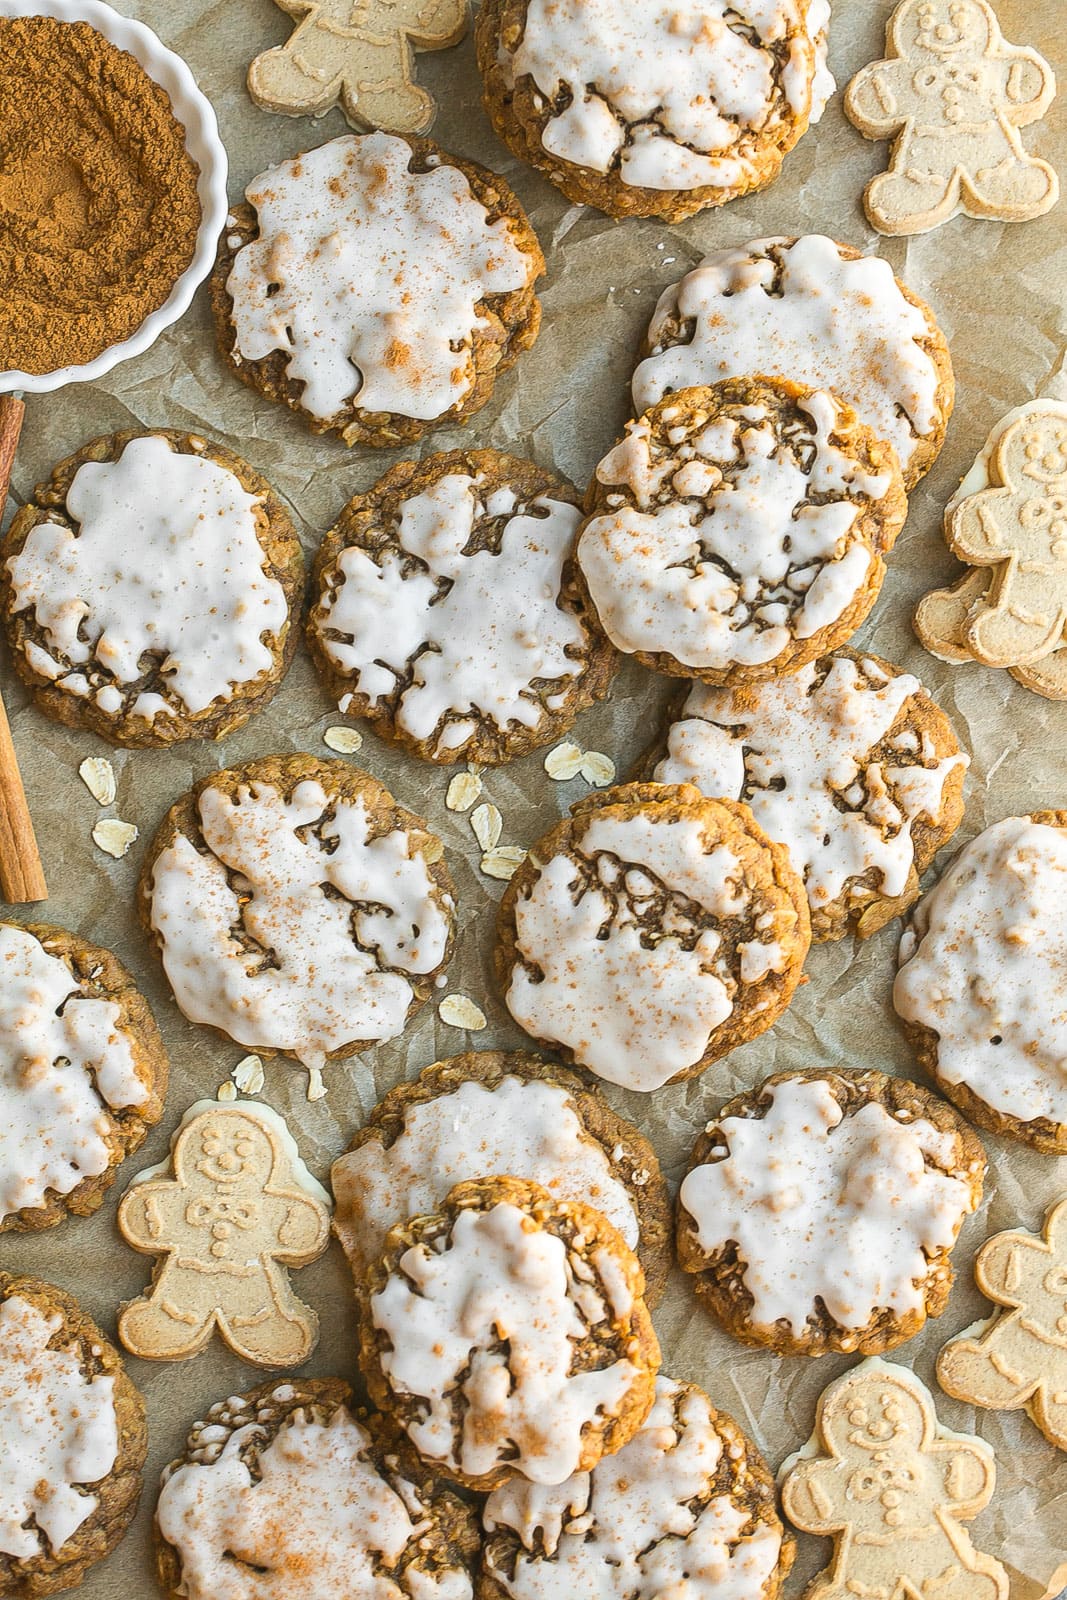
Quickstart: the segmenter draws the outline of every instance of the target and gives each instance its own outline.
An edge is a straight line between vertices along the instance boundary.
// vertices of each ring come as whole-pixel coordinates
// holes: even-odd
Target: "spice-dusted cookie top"
[[[802,0],[745,0],[686,8],[664,0],[491,0],[480,12],[477,38],[488,111],[500,136],[576,201],[595,204],[614,215],[660,215],[677,219],[769,183],[834,86],[825,71],[825,31],[830,9],[819,0],[809,8]]]
[[[397,1036],[430,991],[451,953],[454,900],[440,842],[373,778],[342,761],[292,755],[270,757],[209,776],[170,809],[145,860],[139,890],[141,913],[180,1007],[191,1020],[208,1024],[249,1048],[294,1055],[311,1073],[310,1094],[323,1094],[321,1072],[326,1062]]]
[[[697,1291],[737,1337],[784,1352],[822,1353],[825,1349],[883,1351],[912,1336],[927,1318],[943,1310],[952,1278],[948,1255],[965,1219],[980,1203],[985,1162],[978,1139],[948,1106],[914,1084],[873,1072],[814,1071],[779,1074],[728,1104],[699,1139],[678,1197],[678,1250],[683,1269],[697,1275]]]
[[[0,1231],[10,1228],[38,1229],[60,1222],[67,1213],[87,1214],[99,1206],[120,1162],[139,1145],[162,1112],[167,1080],[167,1055],[147,1005],[115,956],[56,927],[0,923]]]
[[[390,1232],[383,1257],[369,1271],[362,1294],[361,1363],[373,1401],[399,1425],[425,1462],[475,1489],[489,1490],[517,1474],[539,1485],[559,1484],[623,1445],[639,1427],[652,1404],[659,1349],[643,1297],[644,1279],[637,1259],[602,1214],[581,1203],[555,1201],[535,1183],[504,1176],[458,1184],[438,1211],[398,1225]]]
[[[901,963],[892,998],[927,1068],[934,1073],[944,1092],[982,1125],[1025,1140],[1050,1153],[1067,1153],[1067,810],[1005,819],[992,825],[967,845],[919,906],[901,944]]]
[[[163,744],[200,734],[217,737],[237,726],[271,697],[296,646],[290,619],[302,597],[303,567],[299,542],[282,504],[263,479],[238,457],[196,435],[164,431],[120,434],[94,441],[62,463],[17,516],[3,546],[2,606],[15,664],[44,711],[72,725],[84,724],[120,744]]]
[[[371,1600],[473,1600],[471,1569],[479,1544],[473,1511],[386,1436],[380,1420],[353,1408],[350,1386],[338,1379],[294,1378],[221,1401],[190,1430],[184,1454],[165,1468],[155,1516],[158,1576],[169,1600],[261,1600],[284,1594],[287,1600],[352,1600],[357,1593]]]
[[[662,783],[692,783],[707,794],[745,801],[766,833],[787,847],[793,864],[805,879],[815,939],[838,938],[853,926],[862,938],[876,931],[918,897],[919,875],[962,819],[962,785],[969,758],[959,750],[951,724],[914,677],[877,658],[842,651],[777,681],[729,689],[695,684],[675,711],[660,759],[651,766],[651,777]]]
[[[571,725],[576,714],[607,689],[615,654],[578,598],[571,557],[580,515],[572,487],[532,463],[487,450],[452,452],[394,466],[370,491],[351,500],[319,550],[308,636],[313,655],[342,711],[368,718],[377,729],[426,760],[501,762],[555,739]]]
[[[791,999],[809,946],[810,930],[804,887],[782,848],[766,839],[746,806],[704,798],[694,787],[633,784],[590,796],[534,847],[510,883],[501,905],[495,967],[510,1012],[530,1034],[610,1082],[645,1091],[698,1074],[720,1056],[771,1026]]]
[[[765,374],[832,391],[853,406],[862,422],[895,447],[909,488],[927,471],[941,448],[953,401],[954,386],[947,346],[930,309],[895,277],[888,263],[816,234],[797,238],[771,238],[714,252],[661,296],[649,328],[632,385],[636,410],[644,411],[670,391],[752,374]]]
[[[730,683],[790,672],[850,637],[873,606],[885,574],[884,559],[903,525],[908,507],[895,451],[859,422],[853,410],[825,391],[811,391],[783,380],[747,378],[670,394],[627,428],[625,438],[598,463],[590,493],[590,515],[581,527],[576,552],[579,569],[601,624],[616,647],[665,672]]]
[[[470,163],[456,161],[429,142],[378,133],[342,136],[267,170],[247,185],[246,204],[233,214],[216,273],[215,300],[223,351],[239,375],[300,411],[316,431],[337,430],[346,440],[388,445],[416,437],[445,419],[456,420],[485,403],[498,365],[506,364],[535,337],[539,313],[531,285],[543,268],[542,255],[523,212],[503,180]]]
[[[534,1486],[517,1478],[490,1494],[482,1516],[486,1534],[482,1577],[486,1600],[571,1600],[576,1596],[633,1600],[677,1594],[689,1600],[775,1600],[793,1559],[793,1546],[776,1514],[773,1481],[757,1450],[729,1416],[716,1410],[700,1388],[659,1375],[655,1402],[640,1430],[618,1452],[557,1487]]]

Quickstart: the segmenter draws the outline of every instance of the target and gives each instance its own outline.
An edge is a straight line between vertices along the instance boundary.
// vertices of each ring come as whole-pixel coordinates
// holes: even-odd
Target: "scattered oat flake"
[[[565,742],[551,749],[545,758],[544,769],[551,778],[557,781],[566,781],[578,775],[581,769],[584,758],[583,752],[576,744]]]
[[[483,786],[480,778],[477,773],[469,771],[456,774],[451,780],[446,791],[445,804],[448,809],[457,812],[467,811],[475,802],[481,794]]]
[[[235,1067],[231,1075],[234,1083],[242,1093],[257,1095],[264,1086],[264,1075],[262,1061],[258,1055],[250,1054],[242,1059]]]
[[[438,1014],[442,1021],[451,1026],[471,1031],[480,1031],[486,1027],[487,1020],[482,1010],[469,998],[460,994],[445,996],[438,1008]]]
[[[83,782],[98,804],[105,806],[112,804],[116,796],[116,783],[114,770],[110,761],[102,757],[88,757],[80,765],[78,771]]]
[[[498,845],[502,832],[503,823],[501,814],[495,805],[486,803],[477,807],[470,817],[470,826],[483,852],[491,851]]]
[[[340,754],[352,754],[360,750],[363,744],[363,736],[355,729],[339,726],[333,726],[326,729],[322,735],[324,743],[332,750]]]
[[[585,754],[580,767],[581,776],[593,787],[607,787],[615,781],[616,769],[614,762],[601,752],[590,751]]]
[[[480,861],[481,870],[489,877],[506,881],[511,879],[525,859],[527,852],[520,847],[502,846],[490,850],[484,853]]]
[[[102,819],[96,823],[92,831],[92,839],[102,851],[116,859],[124,857],[138,836],[139,831],[136,825],[116,819]]]
[[[237,1100],[238,1096],[238,1091],[236,1086],[233,1081],[227,1080],[218,1086],[216,1094],[217,1101],[222,1102],[233,1102]]]

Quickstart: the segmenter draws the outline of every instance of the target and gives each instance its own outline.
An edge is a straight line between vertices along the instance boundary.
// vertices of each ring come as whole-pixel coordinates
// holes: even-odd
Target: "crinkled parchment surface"
[[[1067,805],[1067,704],[1049,704],[992,670],[945,667],[923,653],[909,626],[917,597],[954,571],[940,534],[941,509],[1000,413],[1046,388],[1067,347],[1067,200],[1041,221],[1011,227],[961,218],[914,241],[878,241],[866,225],[859,194],[887,154],[845,123],[838,96],[768,191],[670,229],[653,221],[617,223],[567,202],[497,145],[481,112],[470,37],[453,51],[421,57],[420,74],[441,103],[434,134],[445,147],[504,172],[527,205],[549,260],[542,336],[466,430],[435,435],[424,449],[479,443],[528,454],[583,483],[627,416],[627,386],[635,348],[661,289],[712,248],[763,235],[821,230],[884,256],[935,309],[950,341],[960,390],[944,454],[917,492],[881,598],[859,641],[925,677],[973,754],[963,839],[1009,813]],[[141,837],[123,861],[108,860],[89,839],[100,810],[76,774],[85,755],[110,753],[90,736],[54,726],[29,707],[5,670],[4,684],[52,890],[46,915],[117,950],[150,995],[174,1064],[165,1119],[146,1144],[144,1161],[159,1159],[186,1105],[220,1085],[243,1053],[181,1019],[134,919],[131,897],[142,854],[169,802],[212,768],[288,749],[327,754],[322,731],[337,723],[302,653],[270,710],[221,745],[112,754],[119,783],[113,814],[137,823]],[[347,497],[369,485],[395,458],[312,437],[289,412],[255,397],[230,375],[215,352],[204,291],[190,313],[149,352],[96,384],[30,400],[13,490],[20,500],[55,461],[100,432],[166,425],[205,433],[245,455],[288,500],[309,555]],[[494,910],[503,885],[481,875],[467,819],[444,808],[448,773],[395,754],[369,734],[357,758],[442,833],[459,890],[461,934],[448,989],[474,997],[490,1018],[484,1033],[466,1036],[425,1010],[404,1039],[327,1074],[328,1097],[309,1105],[302,1070],[268,1063],[263,1097],[288,1116],[304,1155],[320,1178],[382,1092],[434,1060],[467,1048],[523,1044],[489,983]],[[675,1181],[698,1130],[724,1099],[775,1069],[837,1063],[907,1074],[917,1070],[889,1004],[898,930],[894,926],[861,947],[850,939],[812,952],[808,983],[772,1034],[739,1050],[699,1080],[644,1097],[607,1088],[610,1100],[649,1132]],[[231,163],[231,199],[262,167],[345,130],[336,110],[319,123],[269,116],[247,100],[243,76],[253,53],[284,38],[292,23],[268,0],[141,0],[128,5],[186,57],[218,111]],[[849,1363],[832,1355],[810,1363],[745,1350],[717,1330],[679,1274],[657,1318],[668,1372],[699,1382],[753,1434],[774,1465],[809,1436],[817,1394]],[[1067,1556],[1067,1462],[1023,1416],[976,1412],[938,1393],[940,1416],[953,1429],[977,1429],[998,1454],[997,1497],[972,1527],[976,1544],[999,1555],[1013,1572],[1015,1600],[1037,1600]],[[186,1364],[130,1364],[149,1401],[150,1449],[143,1509],[121,1548],[85,1581],[84,1600],[152,1594],[150,1527],[158,1471],[209,1404],[261,1379],[218,1345]],[[986,1235],[1013,1223],[1036,1228],[1049,1201],[1067,1186],[1067,1164],[988,1137],[991,1168],[986,1203],[965,1229],[956,1257],[960,1277],[945,1316],[897,1354],[931,1383],[938,1346],[984,1311],[969,1266]],[[114,1225],[121,1180],[100,1213],[37,1237],[3,1236],[0,1266],[33,1271],[70,1289],[112,1335],[118,1302],[142,1288],[150,1263],[124,1246]],[[610,753],[623,773],[639,751],[667,693],[667,683],[631,665],[622,671],[609,703],[581,717],[574,737],[586,748]],[[485,777],[486,796],[503,812],[503,844],[528,845],[586,790],[582,779],[553,784],[537,754]],[[1062,0],[1000,0],[1006,37],[1041,47],[1058,70],[1065,92],[1027,142],[1067,174],[1067,7]],[[322,1315],[323,1338],[307,1370],[357,1379],[351,1296],[338,1246],[294,1281]],[[840,85],[881,50],[889,0],[835,0],[831,60]],[[802,1536],[791,1595],[826,1561],[829,1545]]]

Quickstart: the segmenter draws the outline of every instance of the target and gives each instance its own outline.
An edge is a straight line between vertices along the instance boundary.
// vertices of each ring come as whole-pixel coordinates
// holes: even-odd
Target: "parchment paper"
[[[425,451],[470,442],[523,452],[584,482],[626,418],[634,352],[659,292],[710,248],[771,234],[822,230],[865,249],[876,247],[936,310],[950,343],[960,389],[944,454],[917,492],[880,601],[858,640],[921,676],[952,716],[973,759],[961,842],[1008,814],[1067,805],[1067,707],[1036,698],[1003,673],[939,664],[919,647],[909,623],[917,597],[955,571],[940,534],[941,509],[999,415],[1045,388],[1067,345],[1067,200],[1041,221],[1011,227],[961,218],[915,241],[875,241],[859,206],[863,183],[883,165],[887,146],[867,143],[843,119],[839,95],[766,192],[670,229],[654,221],[617,223],[569,203],[497,144],[481,111],[471,38],[450,52],[421,57],[420,75],[441,103],[434,134],[447,148],[504,172],[527,205],[549,261],[542,336],[466,430],[434,435]],[[110,752],[91,736],[61,729],[27,707],[5,661],[4,685],[52,893],[41,914],[117,950],[149,995],[169,1047],[173,1073],[165,1117],[96,1215],[38,1236],[3,1236],[0,1267],[34,1272],[72,1291],[113,1337],[117,1304],[142,1290],[151,1263],[125,1246],[114,1225],[116,1202],[133,1171],[165,1155],[169,1135],[191,1100],[214,1093],[243,1053],[180,1017],[134,919],[131,897],[142,855],[165,808],[202,773],[262,754],[299,749],[326,755],[321,732],[337,722],[302,653],[271,708],[229,740],[163,752]],[[203,290],[191,312],[150,351],[97,384],[30,400],[13,490],[19,501],[56,461],[94,435],[129,426],[187,426],[244,454],[288,500],[310,556],[346,498],[369,485],[396,457],[314,438],[285,410],[250,395],[216,356]],[[264,1099],[287,1115],[306,1159],[320,1178],[383,1091],[433,1060],[468,1049],[524,1044],[489,984],[495,904],[504,886],[480,875],[468,820],[443,806],[449,773],[393,753],[368,733],[359,760],[442,833],[458,888],[461,933],[448,991],[470,994],[488,1013],[489,1029],[467,1037],[425,1010],[403,1039],[327,1074],[328,1098],[309,1105],[301,1069],[268,1063]],[[698,1130],[724,1099],[774,1070],[829,1062],[919,1075],[889,1004],[899,924],[860,946],[851,939],[812,950],[806,985],[773,1033],[740,1049],[698,1081],[643,1097],[607,1087],[608,1099],[649,1133],[675,1183]],[[247,100],[243,77],[252,55],[287,36],[291,21],[269,0],[126,0],[188,62],[217,109],[231,164],[231,199],[262,167],[346,130],[336,110],[319,123],[268,116]],[[817,1394],[848,1365],[847,1359],[785,1360],[738,1346],[700,1310],[678,1272],[657,1318],[667,1372],[699,1382],[751,1432],[774,1466],[809,1436]],[[940,1416],[950,1428],[978,1430],[998,1454],[996,1500],[972,1525],[976,1544],[999,1555],[1013,1573],[1012,1600],[1032,1600],[1067,1583],[1067,1462],[1021,1414],[976,1413],[935,1390]],[[122,1546],[85,1581],[85,1600],[152,1596],[150,1527],[160,1466],[181,1450],[186,1430],[213,1402],[262,1379],[219,1344],[188,1363],[129,1365],[148,1402],[150,1442],[142,1509]],[[1013,1224],[1037,1228],[1048,1203],[1067,1187],[1067,1163],[983,1135],[991,1162],[986,1201],[954,1253],[959,1278],[946,1314],[895,1355],[932,1383],[935,1352],[946,1339],[989,1310],[970,1279],[974,1252],[989,1233]],[[1064,0],[999,0],[1005,36],[1040,47],[1058,70],[1065,91],[1027,143],[1067,175],[1067,5]],[[622,670],[609,703],[578,720],[577,742],[611,754],[624,774],[653,728],[668,685],[631,664]],[[584,782],[552,783],[536,754],[484,778],[504,821],[503,843],[529,845],[585,790]],[[293,1281],[322,1317],[322,1342],[305,1370],[358,1381],[347,1271],[337,1245]],[[830,57],[839,85],[882,50],[889,0],[835,0]],[[76,774],[86,754],[111,754],[119,781],[113,814],[137,823],[142,835],[124,861],[111,862],[89,840],[100,810]],[[830,1544],[802,1535],[790,1596],[825,1562]]]

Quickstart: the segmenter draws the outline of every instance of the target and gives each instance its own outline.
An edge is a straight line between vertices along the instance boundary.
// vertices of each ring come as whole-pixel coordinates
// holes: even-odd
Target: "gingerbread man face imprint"
[[[929,231],[958,213],[1007,221],[1026,220],[1046,213],[1058,200],[1058,178],[1051,166],[1025,152],[1018,129],[1041,119],[1056,94],[1052,68],[1035,50],[1005,42],[989,0],[902,0],[888,23],[886,59],[863,68],[851,81],[845,99],[846,114],[868,139],[893,139],[889,170],[875,177],[867,187],[864,204],[873,227],[887,235],[908,235]]]

